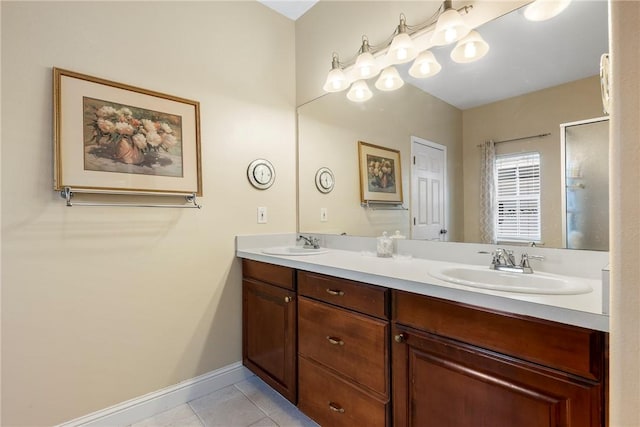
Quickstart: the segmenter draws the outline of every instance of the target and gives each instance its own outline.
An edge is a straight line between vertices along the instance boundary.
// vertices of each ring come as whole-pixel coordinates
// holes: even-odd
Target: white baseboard
[[[61,424],[56,427],[75,427],[79,426],[96,427],[103,427],[126,426],[210,393],[248,378],[254,375],[239,362],[237,362],[216,370],[145,395],[121,403],[113,406]]]

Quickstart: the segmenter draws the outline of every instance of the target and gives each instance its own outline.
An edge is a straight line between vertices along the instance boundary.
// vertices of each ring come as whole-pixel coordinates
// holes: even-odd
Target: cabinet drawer
[[[243,259],[243,277],[256,279],[268,283],[288,289],[295,290],[295,284],[294,279],[295,275],[295,271],[290,268],[252,260]]]
[[[388,290],[385,288],[353,281],[302,271],[298,271],[298,281],[299,293],[306,296],[377,317],[382,318],[388,318]]]
[[[396,323],[468,343],[591,379],[601,380],[604,375],[604,358],[605,334],[601,332],[539,319],[488,310],[401,291],[393,291],[393,318]]]
[[[387,420],[388,400],[379,400],[365,393],[354,386],[303,357],[299,361],[299,409],[322,426],[341,427],[365,426],[371,427],[388,425]]]
[[[388,322],[351,312],[300,296],[298,303],[299,354],[320,363],[338,372],[347,378],[383,396],[388,396]]]

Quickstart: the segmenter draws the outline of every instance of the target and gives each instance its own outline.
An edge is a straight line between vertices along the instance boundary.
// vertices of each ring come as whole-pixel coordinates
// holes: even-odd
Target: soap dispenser
[[[392,238],[388,237],[387,232],[383,232],[382,236],[377,238],[377,256],[387,258],[392,257],[393,251],[393,243]]]
[[[391,238],[393,243],[392,244],[393,255],[397,257],[399,254],[399,250],[398,246],[399,242],[398,241],[407,238],[403,235],[401,235],[399,230],[396,230],[394,235],[393,235],[389,238]]]

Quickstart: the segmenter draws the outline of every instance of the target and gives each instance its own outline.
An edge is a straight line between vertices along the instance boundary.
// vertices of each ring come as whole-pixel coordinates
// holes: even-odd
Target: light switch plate
[[[320,218],[321,222],[327,222],[328,220],[328,212],[327,208],[321,208],[320,211]]]
[[[267,218],[267,208],[265,207],[258,207],[257,210],[257,223],[262,224],[266,224],[268,219]]]

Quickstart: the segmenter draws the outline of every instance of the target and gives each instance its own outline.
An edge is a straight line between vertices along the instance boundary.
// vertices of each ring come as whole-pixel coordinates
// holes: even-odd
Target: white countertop
[[[452,262],[415,258],[378,258],[369,252],[335,249],[331,248],[328,253],[302,256],[289,256],[269,255],[262,252],[267,246],[249,248],[238,245],[236,255],[240,257],[333,276],[444,299],[500,311],[529,316],[602,331],[609,331],[609,317],[603,313],[603,303],[602,280],[590,278],[582,278],[593,290],[587,294],[567,295],[527,294],[489,290],[458,285],[434,278],[429,275],[429,271],[446,265],[451,266]]]

